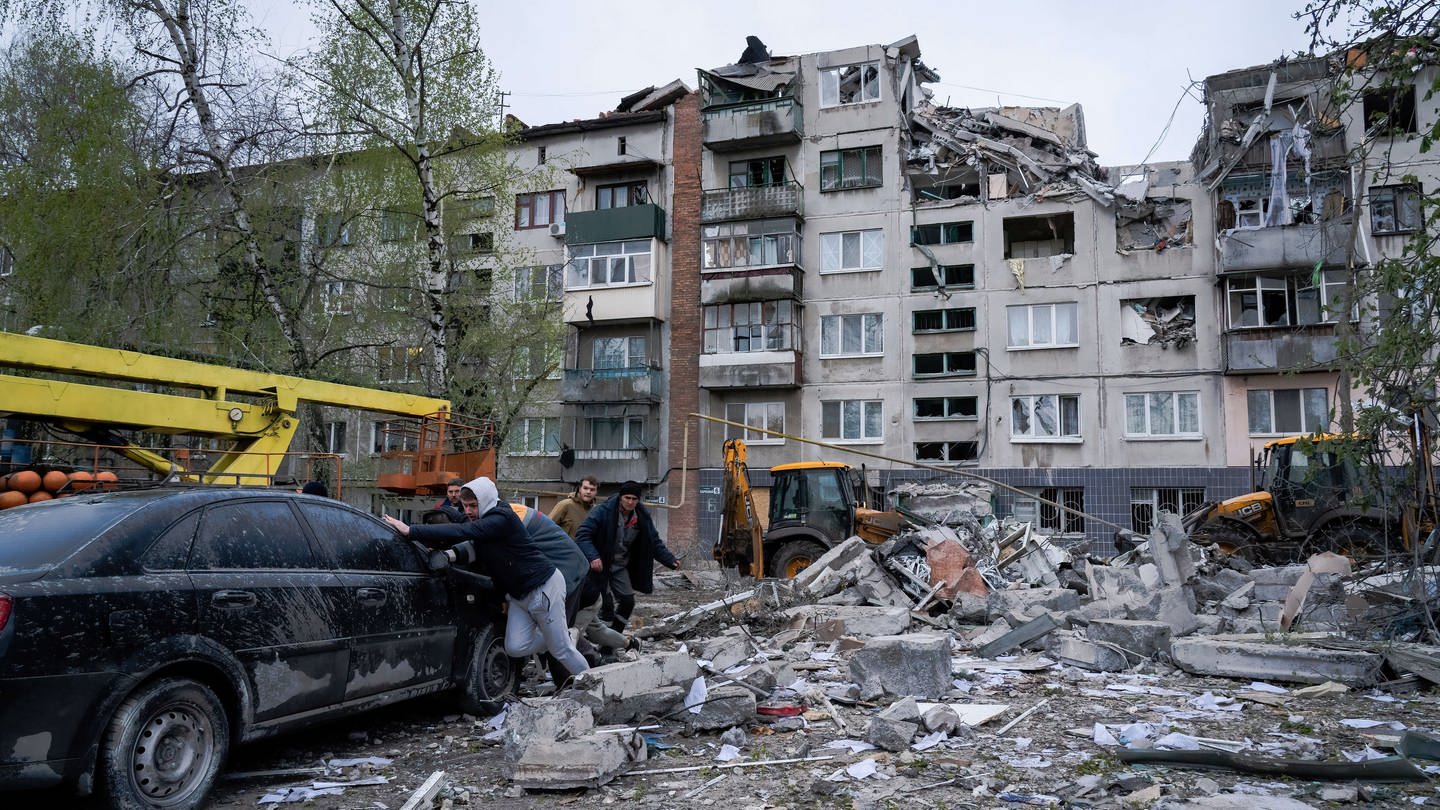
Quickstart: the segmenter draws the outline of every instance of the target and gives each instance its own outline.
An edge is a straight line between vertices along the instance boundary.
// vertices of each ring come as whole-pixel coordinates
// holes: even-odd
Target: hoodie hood
[[[478,502],[478,515],[483,515],[496,506],[499,501],[497,488],[493,481],[486,477],[479,477],[463,485],[468,490],[475,496]]]

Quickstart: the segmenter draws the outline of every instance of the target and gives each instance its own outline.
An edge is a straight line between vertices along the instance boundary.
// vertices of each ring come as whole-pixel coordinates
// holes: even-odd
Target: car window
[[[184,570],[196,529],[199,523],[200,513],[198,510],[185,516],[178,522],[165,531],[146,551],[142,557],[142,568],[151,571],[174,570]]]
[[[321,547],[329,549],[342,570],[421,572],[426,570],[412,544],[401,539],[388,527],[364,516],[344,509],[322,504],[302,503],[300,508],[314,532]]]
[[[205,511],[190,562],[191,570],[242,569],[292,569],[316,567],[312,551],[294,514],[287,503],[276,501],[246,501],[212,506]]]
[[[12,573],[49,567],[68,557],[142,504],[119,501],[86,502],[78,500],[72,502],[68,500],[41,508],[17,508],[0,511],[0,573]]]

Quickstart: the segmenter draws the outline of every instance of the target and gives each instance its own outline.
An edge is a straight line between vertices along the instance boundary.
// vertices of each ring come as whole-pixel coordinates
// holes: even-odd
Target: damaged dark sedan
[[[70,784],[80,793],[100,792],[118,808],[201,807],[232,746],[356,711],[442,690],[455,690],[464,709],[481,712],[515,687],[516,665],[504,655],[499,595],[458,571],[431,572],[426,552],[397,536],[378,519],[336,501],[281,491],[194,487],[94,493],[0,511],[0,791]]]

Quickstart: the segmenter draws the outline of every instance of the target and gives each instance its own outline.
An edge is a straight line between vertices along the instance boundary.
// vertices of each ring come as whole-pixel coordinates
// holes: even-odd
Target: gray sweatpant
[[[508,597],[509,607],[505,638],[505,649],[508,656],[522,658],[536,653],[549,651],[573,676],[585,671],[590,667],[571,641],[566,620],[565,581],[557,569],[543,585],[519,599]]]

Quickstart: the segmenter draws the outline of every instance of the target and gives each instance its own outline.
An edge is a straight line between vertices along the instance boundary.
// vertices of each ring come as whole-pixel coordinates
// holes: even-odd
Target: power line
[[[935,82],[935,84],[942,86],[959,88],[1016,97],[1050,102],[1062,104],[1069,104],[1074,102],[1067,100],[1055,99],[993,89],[946,82]]]
[[[1140,162],[1140,166],[1146,164],[1167,136],[1174,121],[1179,107],[1188,96],[1194,83],[1183,88],[1180,96],[1174,106],[1167,121],[1157,139],[1145,156]]]

